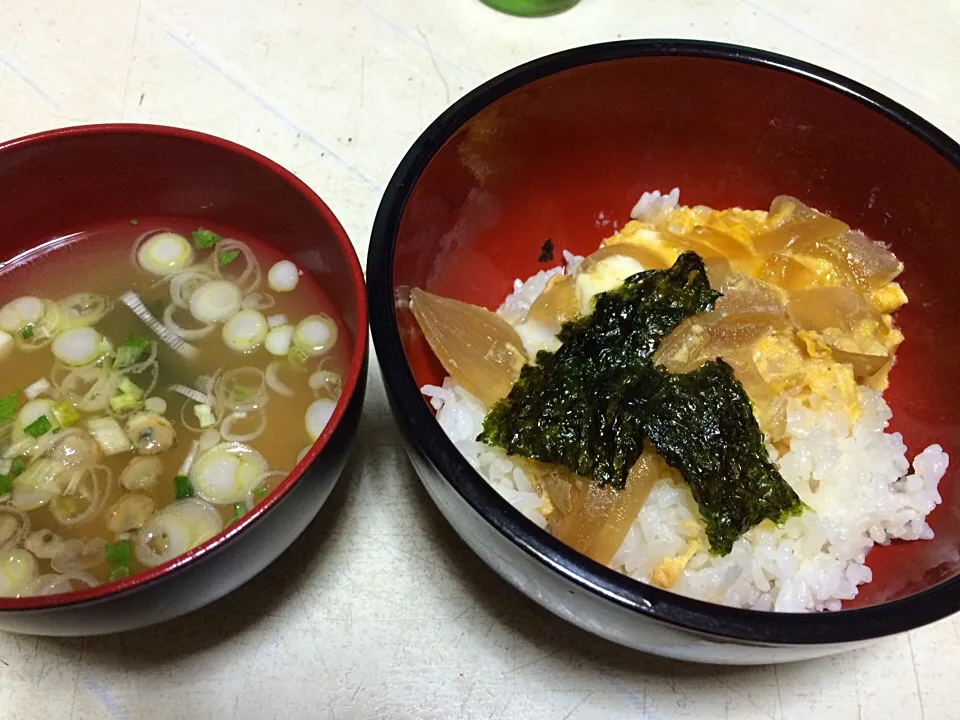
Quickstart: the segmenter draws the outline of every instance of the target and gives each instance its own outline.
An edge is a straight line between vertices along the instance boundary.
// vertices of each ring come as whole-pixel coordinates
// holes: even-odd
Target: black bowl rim
[[[212,538],[183,554],[157,566],[116,581],[70,592],[47,596],[37,595],[0,599],[0,614],[9,615],[87,606],[133,596],[145,589],[164,582],[199,559],[219,554],[232,540],[273,511],[290,492],[322,459],[323,451],[339,427],[349,408],[356,402],[363,404],[368,352],[368,309],[363,270],[350,238],[337,217],[317,192],[280,164],[250,148],[221,137],[181,127],[141,123],[98,123],[54,128],[0,142],[0,159],[8,152],[61,139],[135,135],[181,140],[219,149],[248,160],[285,183],[305,200],[329,227],[349,267],[354,300],[357,304],[357,327],[342,395],[326,427],[307,453],[263,501],[232,525],[226,526]]]
[[[470,92],[441,114],[421,135],[402,160],[386,188],[376,216],[368,252],[367,277],[372,334],[387,392],[395,403],[396,416],[406,434],[453,488],[482,518],[524,552],[581,589],[626,610],[720,640],[773,646],[799,646],[859,643],[906,631],[938,620],[960,610],[960,575],[907,598],[862,608],[812,614],[768,612],[733,608],[689,598],[633,580],[570,549],[524,517],[479,476],[440,428],[421,395],[405,357],[396,320],[393,281],[394,243],[407,201],[422,173],[444,143],[471,117],[501,97],[536,80],[577,67],[629,58],[678,56],[746,63],[804,78],[861,103],[913,134],[960,170],[960,145],[920,116],[878,92],[834,72],[794,58],[749,47],[714,42],[671,39],[617,41],[580,47],[539,58],[503,73]]]

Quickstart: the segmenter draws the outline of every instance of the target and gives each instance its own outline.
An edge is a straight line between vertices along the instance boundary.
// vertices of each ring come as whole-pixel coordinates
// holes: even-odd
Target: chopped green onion
[[[294,346],[291,346],[287,354],[287,358],[294,367],[301,369],[306,368],[307,363],[309,360],[309,355],[303,350]]]
[[[16,414],[16,409],[21,391],[19,388],[0,398],[0,423],[4,423],[13,420]]]
[[[12,492],[13,484],[13,478],[8,475],[0,475],[0,496],[4,496]]]
[[[126,377],[123,377],[118,384],[118,389],[124,394],[133,396],[139,399],[143,397],[143,390],[138,386]]]
[[[196,494],[189,476],[183,475],[178,475],[174,478],[175,486],[175,496],[177,500],[189,498]]]
[[[149,341],[139,336],[130,336],[124,342],[117,351],[114,367],[120,369],[133,365],[140,359],[149,347]]]
[[[252,492],[253,497],[258,501],[264,499],[270,492],[268,488],[262,487],[256,487]]]
[[[135,218],[131,219],[130,219],[129,223],[134,226],[140,225],[139,224],[139,220]]]
[[[193,409],[195,414],[198,419],[200,427],[204,429],[214,426],[217,421],[211,407],[206,404],[196,404]]]
[[[115,567],[110,570],[107,577],[107,581],[111,582],[128,577],[132,574],[129,566],[120,565]]]
[[[71,401],[67,400],[58,401],[53,407],[52,412],[55,418],[62,427],[69,427],[82,418]]]
[[[220,235],[210,230],[202,228],[193,231],[192,235],[195,247],[198,249],[206,249],[211,248],[221,239]]]
[[[114,367],[119,371],[135,364],[140,355],[139,352],[131,348],[121,346],[117,351]]]
[[[234,523],[241,519],[246,512],[246,507],[244,503],[234,503],[233,508],[233,515],[230,524]]]
[[[24,428],[24,432],[32,438],[38,438],[50,431],[52,427],[50,420],[44,415],[42,415]]]
[[[21,334],[23,339],[26,340],[32,338],[34,331],[32,325],[27,325],[22,329]]]
[[[15,478],[22,474],[26,468],[26,464],[22,457],[16,457],[11,461],[10,477]]]
[[[129,539],[123,539],[106,545],[104,549],[104,556],[106,561],[113,567],[125,566],[129,567],[133,559],[133,542]]]
[[[80,498],[73,496],[61,496],[54,499],[50,504],[50,508],[56,518],[61,519],[71,520],[81,515],[83,511]]]
[[[228,265],[238,258],[240,254],[240,250],[227,250],[220,253],[219,258],[219,263],[220,267]]]
[[[88,419],[87,426],[88,431],[106,455],[110,456],[132,450],[133,446],[120,424],[112,417],[107,417]]]
[[[140,398],[135,395],[125,393],[120,395],[114,396],[109,399],[109,403],[112,410],[117,413],[121,413],[136,409],[140,404]]]
[[[232,399],[236,402],[242,402],[252,396],[254,392],[253,389],[243,385],[237,385],[232,390]]]

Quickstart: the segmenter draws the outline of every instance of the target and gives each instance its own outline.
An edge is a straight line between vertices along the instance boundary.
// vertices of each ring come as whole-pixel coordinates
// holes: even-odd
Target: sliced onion
[[[181,409],[180,415],[181,423],[188,429],[196,433],[201,433],[208,429],[201,426],[198,419],[196,412],[187,412],[191,407],[189,403],[184,403]],[[212,403],[200,403],[208,405],[213,413],[214,419],[214,425],[209,427],[214,427],[221,422],[223,410],[221,405],[216,401]],[[198,407],[195,404],[193,408]],[[197,421],[196,425],[194,421]]]
[[[286,324],[271,328],[266,337],[264,343],[266,349],[270,354],[281,357],[286,356],[289,352],[293,341],[294,329],[292,325]]]
[[[155,391],[159,376],[159,365],[155,362],[149,369],[151,376],[150,382],[142,390],[143,395],[149,395]]]
[[[84,468],[72,472],[67,481],[67,485],[62,494],[51,502],[50,509],[54,519],[63,526],[72,526],[82,524],[96,517],[101,511],[112,488],[112,471],[104,465],[98,465],[91,468]]]
[[[267,317],[268,326],[272,329],[276,327],[289,324],[289,320],[285,314],[276,314]]]
[[[45,312],[44,300],[33,296],[23,296],[10,301],[0,309],[0,329],[14,335],[22,332],[25,327],[37,324]]]
[[[69,370],[61,380],[57,379],[62,367],[55,366],[53,373],[54,387],[60,392],[68,396],[74,403],[77,409],[84,413],[100,412],[109,408],[109,399],[116,394],[119,381],[119,376],[103,368],[93,367],[86,367]]]
[[[193,263],[194,251],[192,246],[186,238],[179,234],[167,231],[160,231],[143,237],[135,244],[135,254],[137,262],[143,269],[155,275],[164,276],[172,275],[183,270]]]
[[[20,510],[29,512],[46,504],[58,494],[59,488],[56,483],[58,468],[49,459],[41,458],[28,466],[23,473],[14,480],[11,500],[13,505]]]
[[[113,302],[107,297],[92,293],[81,292],[69,296],[59,301],[58,305],[61,313],[63,327],[67,329],[82,326],[91,326],[97,323],[113,309]]]
[[[89,569],[104,562],[105,556],[106,541],[101,538],[94,538],[88,542],[76,539],[66,541],[60,551],[51,560],[51,568],[58,573],[71,572]]]
[[[47,398],[39,398],[28,402],[22,407],[17,416],[16,426],[20,430],[30,425],[42,417],[46,417],[50,422],[52,427],[56,427],[57,423],[53,411],[55,402]]]
[[[121,301],[166,344],[179,354],[190,359],[195,358],[199,351],[167,328],[151,314],[142,301],[135,293],[128,291],[121,296]]]
[[[51,342],[61,326],[61,313],[57,304],[49,300],[43,300],[44,311],[39,320],[31,326],[32,332],[31,337],[24,338],[22,332],[15,334],[15,341],[18,348],[26,352],[35,352],[44,348]]]
[[[299,273],[298,269],[294,263],[288,260],[283,260],[274,264],[268,272],[268,284],[270,288],[278,292],[289,292],[295,289],[299,280]]]
[[[71,366],[84,366],[93,362],[101,355],[101,335],[91,327],[85,326],[79,326],[61,333],[53,341],[51,348],[53,355],[62,362]]]
[[[230,504],[244,501],[265,473],[268,467],[265,458],[256,450],[239,442],[224,442],[212,448],[198,457],[190,473],[191,480],[198,496],[215,504]]]
[[[41,377],[23,390],[24,395],[30,400],[36,399],[48,391],[51,387],[50,382],[45,378]]]
[[[236,411],[225,417],[221,425],[220,432],[224,440],[239,442],[248,442],[256,439],[262,435],[266,428],[267,421],[265,412],[262,408],[255,411]],[[235,424],[242,422],[248,422],[251,418],[251,412],[257,421],[257,425],[247,433],[238,433],[233,430]]]
[[[181,464],[179,469],[177,475],[189,475],[192,467],[199,452],[199,440],[192,441],[191,447]]]
[[[21,549],[11,549],[0,552],[0,597],[16,597],[25,593],[38,573],[38,565],[36,560],[28,551]]]
[[[265,310],[273,307],[276,303],[275,299],[270,294],[255,292],[247,296],[242,302],[242,309],[261,310]]]
[[[338,333],[336,325],[330,317],[324,314],[315,314],[304,318],[295,328],[293,338],[294,345],[301,351],[309,356],[321,355],[330,351],[336,345]]]
[[[32,459],[38,458],[46,454],[56,443],[63,433],[60,431],[55,432],[48,432],[36,439],[28,437],[24,438],[23,444],[17,443],[9,449],[17,448],[17,451],[11,455],[11,457],[27,455]]]
[[[2,456],[4,460],[11,460],[16,457],[26,455],[33,457],[38,457],[43,453],[39,451],[48,447],[49,438],[52,437],[50,433],[45,434],[38,440],[24,434],[20,429],[16,434],[18,438],[4,450]],[[9,424],[3,431],[9,434]]]
[[[183,396],[194,403],[208,405],[213,413],[216,426],[222,420],[223,405],[212,395],[183,385],[175,384],[168,389]],[[180,416],[182,424],[191,431],[200,433],[206,429],[192,423],[195,417],[195,413],[188,413],[189,403],[184,403],[181,409]],[[206,384],[198,379],[198,385]]]
[[[144,408],[149,411],[158,414],[164,414],[167,409],[167,402],[162,398],[157,396],[153,396],[147,398],[144,402]]]
[[[248,352],[254,350],[262,345],[268,334],[268,326],[265,318],[258,310],[241,310],[231,316],[224,324],[222,328],[222,338],[225,345],[232,350],[239,352]]]
[[[329,422],[337,405],[336,401],[328,398],[321,398],[314,401],[308,408],[305,414],[305,426],[308,434],[313,441],[316,441],[322,433]]]
[[[204,265],[196,265],[177,274],[170,280],[170,295],[172,303],[177,307],[185,309],[189,308],[190,299],[197,289],[216,277],[215,273],[208,267]]]
[[[27,515],[14,507],[3,504],[0,508],[0,552],[17,545],[21,542],[29,531],[30,521]]]
[[[240,309],[242,300],[242,294],[237,284],[224,280],[210,280],[199,288],[191,295],[189,309],[194,318],[203,323],[209,324],[222,322]]]
[[[256,409],[267,404],[269,398],[266,383],[265,374],[261,369],[251,366],[246,366],[228,371],[219,376],[214,387],[214,396],[223,406],[232,410],[246,411]]]
[[[185,328],[178,324],[173,317],[177,307],[172,304],[165,309],[163,317],[163,323],[166,328],[181,337],[187,340],[196,340],[205,337],[215,330],[215,324],[206,324],[198,328]]]
[[[0,360],[2,360],[9,356],[13,351],[16,345],[15,341],[12,335],[6,331],[0,330]]]
[[[227,265],[220,265],[220,259],[223,254],[238,251],[243,257],[243,271],[232,280],[241,288],[242,294],[246,295],[256,290],[260,285],[262,278],[262,272],[259,264],[252,250],[244,243],[238,240],[225,238],[216,243],[212,257],[215,271],[219,277],[226,278],[226,273],[238,267],[237,260]]]
[[[308,381],[309,387],[319,395],[327,394],[334,399],[339,399],[342,393],[342,380],[339,374],[328,370],[318,370],[310,375]]]
[[[298,465],[304,458],[313,446],[313,442],[301,449],[302,450],[298,453],[297,460]]]
[[[135,555],[143,565],[154,567],[181,555],[212,538],[222,530],[223,522],[219,513],[213,506],[198,498],[188,498],[171,504],[155,515],[139,533],[135,547]]]
[[[198,439],[198,452],[205,452],[221,442],[221,433],[215,428],[211,427],[204,430]]]
[[[97,587],[99,583],[96,578],[86,572],[74,571],[61,574],[47,574],[37,577],[30,586],[27,595],[42,596],[53,595],[72,592],[79,589],[76,584],[87,587]]]
[[[432,350],[447,372],[485,405],[490,406],[507,395],[519,376],[520,370],[527,361],[522,340],[513,327],[500,316],[481,307],[439,296],[414,288],[410,294],[410,308]]]
[[[87,428],[105,455],[112,456],[132,451],[134,447],[117,418],[110,416],[91,418],[87,420]]]
[[[283,364],[278,361],[274,361],[267,365],[265,373],[265,379],[266,383],[270,389],[279,394],[284,396],[291,397],[295,395],[294,391],[281,381],[279,377],[279,372]]]
[[[245,502],[248,510],[252,510],[255,505],[262,499],[266,497],[283,479],[287,477],[288,473],[284,471],[270,471],[263,474],[248,494]],[[262,494],[257,491],[264,491]],[[261,494],[261,497],[256,497]]]

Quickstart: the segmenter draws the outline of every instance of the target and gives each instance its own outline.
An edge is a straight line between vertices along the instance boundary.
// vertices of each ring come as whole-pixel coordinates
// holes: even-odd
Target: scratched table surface
[[[431,505],[408,463],[391,420],[374,359],[358,450],[334,496],[305,534],[273,566],[229,597],[183,619],[140,632],[89,639],[39,639],[0,633],[0,718],[505,718],[530,719],[755,717],[776,720],[960,718],[960,619],[948,621],[836,658],[777,667],[719,668],[666,661],[616,647],[561,622],[506,586],[461,543]],[[864,82],[925,116],[954,137],[960,137],[960,14],[958,0],[668,0],[584,0],[573,11],[550,19],[524,20],[498,14],[476,0],[92,0],[76,2],[0,0],[0,139],[54,127],[95,122],[129,121],[177,125],[217,134],[253,148],[297,173],[325,199],[343,222],[364,262],[373,216],[386,182],[408,146],[449,103],[486,79],[535,56],[590,42],[633,37],[693,37],[743,43],[797,56]]]

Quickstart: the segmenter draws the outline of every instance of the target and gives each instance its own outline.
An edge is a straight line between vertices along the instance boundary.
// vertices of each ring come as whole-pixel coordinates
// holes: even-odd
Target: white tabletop
[[[358,451],[330,502],[303,537],[266,572],[229,597],[191,616],[145,631],[103,638],[57,640],[0,634],[0,718],[506,718],[576,720],[591,718],[766,718],[777,720],[960,718],[960,617],[839,658],[755,669],[699,667],[644,656],[591,637],[546,613],[500,581],[452,533],[420,487],[394,429],[374,359]],[[223,136],[266,154],[299,175],[325,199],[343,222],[364,262],[373,216],[387,179],[422,129],[454,99],[503,70],[544,53],[595,41],[636,37],[690,37],[737,42],[790,54],[843,73],[888,94],[960,139],[960,1],[944,0],[585,0],[572,12],[549,19],[521,20],[496,13],[476,0],[33,0],[0,0],[0,139],[53,127],[94,122],[131,121],[180,125]]]

